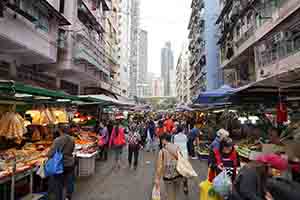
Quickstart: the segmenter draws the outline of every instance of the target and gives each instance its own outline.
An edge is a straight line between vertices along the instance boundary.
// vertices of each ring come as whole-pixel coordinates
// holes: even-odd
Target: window
[[[64,13],[65,5],[65,0],[60,0],[59,12],[62,13]]]

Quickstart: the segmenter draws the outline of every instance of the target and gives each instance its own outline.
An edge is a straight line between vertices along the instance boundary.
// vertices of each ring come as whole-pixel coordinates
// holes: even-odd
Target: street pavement
[[[112,168],[113,164],[113,159],[111,158],[106,162],[97,161],[96,168],[96,172],[92,177],[80,178],[76,181],[76,190],[74,196],[74,200],[151,200],[151,194],[153,186],[153,180],[157,153],[141,151],[139,163],[139,167],[136,171],[128,168],[127,158],[127,154],[125,151],[123,154],[122,166],[120,170],[115,170]],[[190,192],[188,197],[180,196],[178,200],[199,200],[199,183],[207,177],[207,162],[197,160],[191,162],[199,175],[199,180],[195,181],[190,181]],[[162,184],[162,192],[164,195],[163,188],[163,181]],[[163,195],[161,200],[166,200]]]

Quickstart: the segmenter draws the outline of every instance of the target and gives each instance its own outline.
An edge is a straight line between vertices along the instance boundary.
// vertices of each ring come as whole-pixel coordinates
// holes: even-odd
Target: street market
[[[70,0],[0,0],[0,200],[253,200],[300,200],[300,0]]]

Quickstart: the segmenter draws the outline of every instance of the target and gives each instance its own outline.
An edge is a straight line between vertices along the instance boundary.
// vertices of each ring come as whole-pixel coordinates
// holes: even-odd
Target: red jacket
[[[124,146],[126,143],[125,136],[125,132],[124,128],[119,127],[118,136],[116,136],[115,129],[116,128],[113,128],[109,143],[109,147],[116,146]]]
[[[222,157],[221,153],[220,153],[219,149],[214,149],[213,152],[214,152],[215,160],[216,163],[214,163],[218,166],[223,165],[223,161],[226,160],[232,161],[233,163],[233,174],[232,178],[234,179],[235,178],[237,173],[237,169],[239,166],[238,154],[235,149],[233,149],[229,156],[226,158]],[[226,167],[225,165],[224,167]]]

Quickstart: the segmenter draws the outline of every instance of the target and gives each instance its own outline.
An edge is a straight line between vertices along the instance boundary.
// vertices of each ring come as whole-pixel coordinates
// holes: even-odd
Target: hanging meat
[[[18,113],[10,112],[6,112],[2,117],[0,121],[0,136],[2,136],[8,139],[13,139],[22,140],[23,136],[26,131],[26,129],[24,125],[24,120]]]

